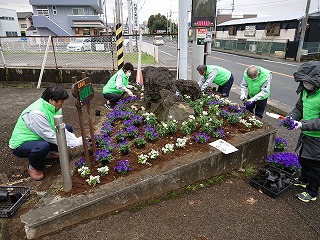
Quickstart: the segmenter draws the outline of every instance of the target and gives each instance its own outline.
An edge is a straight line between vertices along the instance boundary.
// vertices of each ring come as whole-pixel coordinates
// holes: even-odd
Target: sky
[[[258,14],[258,16],[278,15],[295,12],[304,13],[307,0],[285,0],[281,1],[277,0],[217,0],[217,8],[220,13],[231,13],[232,6],[234,2],[234,13],[239,14]],[[139,23],[148,20],[150,15],[161,13],[161,14],[166,16],[172,14],[171,19],[177,23],[178,19],[179,0],[136,0],[138,7]],[[28,11],[32,11],[31,7],[29,4],[29,0],[0,0],[0,8],[5,8],[14,9],[18,12]],[[106,8],[107,22],[114,22],[114,14],[115,0],[106,0]],[[310,12],[315,11],[319,9],[320,0],[311,0]],[[123,4],[123,19],[126,20],[128,11],[128,4],[127,0],[122,0]],[[187,4],[192,0],[182,0]]]

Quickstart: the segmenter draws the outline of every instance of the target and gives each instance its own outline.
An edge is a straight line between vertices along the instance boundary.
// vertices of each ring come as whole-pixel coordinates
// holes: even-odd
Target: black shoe
[[[308,184],[309,183],[305,183],[301,182],[298,178],[293,179],[295,180],[293,184],[295,186],[299,187],[306,188],[306,187]]]

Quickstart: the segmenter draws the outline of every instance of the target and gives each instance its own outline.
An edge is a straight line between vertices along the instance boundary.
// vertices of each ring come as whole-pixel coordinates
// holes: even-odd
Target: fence
[[[108,35],[104,36],[80,37],[51,37],[51,41],[49,37],[0,37],[0,67],[25,68],[40,68],[44,65],[44,69],[89,69],[96,70],[117,69],[117,57],[115,36]],[[160,48],[172,47],[176,53],[177,43],[169,40],[169,37],[164,37],[166,44],[161,47],[153,45],[153,40],[154,36],[148,35],[143,35],[143,40],[141,48],[142,52],[141,59],[142,63],[142,67],[149,66],[159,66],[171,68],[176,68],[177,58],[175,54],[165,54]],[[138,63],[138,51],[139,35],[123,35],[124,55],[124,62],[130,62],[136,67]]]
[[[274,42],[269,40],[251,41],[244,39],[218,39],[213,43],[215,48],[220,48],[239,51],[244,51],[261,54],[277,54],[281,53],[281,57],[284,57],[286,49],[286,41],[288,40],[284,40],[280,42]]]

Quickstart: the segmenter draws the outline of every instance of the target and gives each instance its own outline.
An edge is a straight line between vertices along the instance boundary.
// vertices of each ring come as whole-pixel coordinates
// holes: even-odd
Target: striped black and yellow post
[[[116,40],[117,52],[117,56],[118,70],[119,70],[123,67],[124,63],[123,48],[123,42],[122,31],[122,27],[121,23],[117,23],[116,26]]]

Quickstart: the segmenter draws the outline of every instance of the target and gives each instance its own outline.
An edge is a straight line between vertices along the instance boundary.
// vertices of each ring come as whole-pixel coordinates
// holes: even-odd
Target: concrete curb
[[[140,173],[121,178],[101,186],[84,195],[79,195],[66,198],[52,194],[48,194],[36,207],[27,213],[21,216],[21,220],[25,225],[26,234],[28,239],[33,239],[58,231],[64,228],[98,216],[116,211],[137,203],[183,187],[196,182],[243,168],[248,164],[255,164],[260,163],[265,156],[273,151],[273,145],[276,129],[266,125],[261,129],[246,133],[233,138],[230,143],[239,149],[237,152],[225,155],[212,147],[212,151],[204,153],[193,153],[183,157],[177,158],[164,164],[158,165],[140,172]]]

